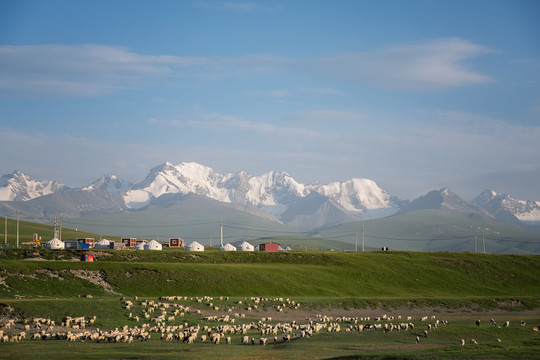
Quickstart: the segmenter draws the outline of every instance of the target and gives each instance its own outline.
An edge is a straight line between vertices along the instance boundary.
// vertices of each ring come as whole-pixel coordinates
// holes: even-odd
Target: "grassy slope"
[[[63,261],[33,261],[5,260],[0,263],[0,271],[10,289],[0,285],[0,297],[29,296],[75,296],[86,293],[103,296],[102,288],[71,275],[70,270],[82,269],[99,271],[105,280],[120,293],[130,295],[159,296],[164,295],[292,296],[343,297],[399,297],[404,298],[509,297],[540,296],[540,256],[488,255],[461,253],[421,253],[399,252],[347,253],[326,252],[248,253],[211,251],[195,254],[180,251],[148,252],[127,251],[101,252],[114,255],[98,257],[95,263]],[[70,258],[79,252],[55,252],[41,250],[42,252]],[[62,278],[52,277],[41,269],[48,269]],[[11,252],[11,258],[17,257]]]
[[[8,287],[0,285],[0,314],[49,317],[59,321],[65,316],[97,316],[96,326],[103,329],[140,325],[128,317],[129,312],[142,316],[143,307],[136,301],[133,309],[125,310],[118,295],[110,296],[101,287],[76,277],[69,271],[80,269],[98,273],[120,293],[145,297],[165,295],[231,295],[231,300],[215,301],[222,310],[249,296],[289,297],[302,303],[302,308],[313,306],[323,311],[326,304],[360,308],[379,305],[420,307],[438,305],[452,307],[467,306],[486,309],[497,307],[497,301],[521,300],[523,305],[517,309],[537,307],[540,296],[540,256],[490,255],[455,253],[376,252],[370,253],[306,252],[274,253],[226,253],[211,251],[195,254],[171,250],[161,252],[95,251],[98,261],[94,263],[66,261],[79,252],[75,251],[54,252],[42,250],[39,254],[29,251],[0,251],[0,274]],[[539,358],[540,341],[530,327],[518,326],[520,317],[512,318],[511,328],[499,328],[487,325],[478,328],[473,324],[478,315],[473,314],[471,319],[450,318],[450,324],[433,331],[416,346],[415,335],[421,335],[425,326],[417,318],[418,331],[401,332],[327,333],[304,339],[264,347],[239,344],[241,335],[233,335],[233,345],[167,343],[159,340],[159,334],[153,334],[151,342],[128,344],[27,340],[19,344],[3,343],[0,358],[44,358],[69,359],[74,357],[91,359],[114,358],[178,358],[205,359],[218,357],[227,359],[338,358],[394,358],[411,359],[470,358],[493,359],[518,358],[528,359]],[[459,338],[474,338],[480,342],[478,346],[458,346]],[[248,313],[250,317],[246,322],[273,314],[265,310]],[[20,259],[26,255],[52,258],[57,261],[26,261]],[[177,322],[205,323],[191,313]],[[207,304],[198,304],[193,300],[183,300],[190,307],[208,309]],[[533,325],[538,324],[538,316],[526,319]],[[82,294],[93,294],[93,299],[76,297]],[[248,336],[260,337],[260,333],[252,332]],[[495,338],[502,338],[502,344],[495,343]],[[495,317],[499,323],[509,319]],[[481,318],[488,325],[488,318]]]
[[[397,250],[420,251],[474,251],[474,236],[477,236],[477,250],[482,251],[481,233],[484,229],[486,241],[486,252],[491,253],[512,253],[521,254],[540,253],[540,234],[521,230],[511,226],[493,225],[435,210],[425,210],[406,213],[379,219],[343,224],[319,231],[318,235],[324,238],[330,238],[344,234],[357,234],[360,238],[362,231],[362,225],[364,225],[366,246],[380,249],[382,245]],[[352,235],[341,239],[353,243],[356,238]]]

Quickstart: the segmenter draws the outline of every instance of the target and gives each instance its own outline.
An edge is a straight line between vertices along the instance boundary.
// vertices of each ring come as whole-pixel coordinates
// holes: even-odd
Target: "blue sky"
[[[223,172],[246,171],[256,176],[271,170],[285,170],[300,182],[320,181],[324,183],[358,177],[371,178],[392,195],[411,199],[446,186],[468,200],[488,188],[524,199],[540,200],[540,1],[230,1],[196,0],[174,1],[47,1],[3,0],[0,4],[0,173],[5,174],[18,169],[37,179],[56,179],[72,187],[85,186],[107,172],[134,182],[141,181],[152,167],[165,162],[195,161]]]

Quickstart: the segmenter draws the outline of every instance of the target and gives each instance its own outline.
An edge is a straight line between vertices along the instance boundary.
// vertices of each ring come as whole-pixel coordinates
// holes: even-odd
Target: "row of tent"
[[[155,240],[152,240],[148,242],[142,242],[138,244],[135,248],[135,250],[162,250],[162,244],[161,244]],[[61,250],[65,249],[65,245],[63,241],[62,241],[57,238],[53,238],[53,239],[44,244],[44,248],[49,249],[57,250]],[[102,239],[94,244],[94,249],[111,249],[111,241],[106,239]]]
[[[254,246],[249,243],[244,241],[240,245],[236,246],[232,245],[233,244],[228,243],[220,247],[220,251],[252,251],[259,250],[259,245],[255,246]],[[279,251],[288,251],[293,250],[289,247],[284,248],[280,247],[279,247]]]
[[[245,241],[237,246],[228,243],[220,247],[220,251],[254,251],[258,249],[258,247],[252,245]],[[151,240],[147,243],[142,242],[135,246],[134,250],[162,250],[162,244],[155,240]],[[43,245],[47,249],[60,250],[65,249],[65,245],[64,242],[56,238],[54,238]],[[111,242],[106,239],[102,239],[93,245],[95,249],[111,249]],[[195,241],[183,248],[186,251],[204,251],[204,246]],[[282,249],[280,246],[280,250],[291,250],[289,247]]]

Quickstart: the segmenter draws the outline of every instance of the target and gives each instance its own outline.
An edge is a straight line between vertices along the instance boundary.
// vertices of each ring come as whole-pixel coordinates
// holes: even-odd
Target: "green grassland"
[[[85,291],[91,294],[100,295],[98,288],[71,275],[72,270],[85,270],[97,272],[120,294],[131,296],[137,295],[156,296],[167,294],[178,294],[194,296],[215,295],[236,296],[316,296],[397,297],[540,296],[540,257],[523,255],[492,255],[461,253],[375,252],[363,253],[321,252],[285,252],[273,253],[251,252],[228,252],[210,251],[195,253],[169,249],[161,252],[124,250],[93,251],[97,260],[92,263],[76,261],[33,261],[8,259],[40,259],[48,257],[63,260],[78,259],[83,250],[60,251],[38,250],[4,250],[0,251],[0,270],[8,287],[0,285],[0,295],[6,297],[53,294],[61,288],[65,295],[78,296]],[[32,278],[19,275],[32,274]],[[58,276],[51,278],[50,272]],[[29,284],[25,288],[22,280]]]
[[[356,325],[351,319],[341,322],[341,332],[323,331],[309,338],[298,336],[288,343],[281,339],[266,346],[241,344],[242,334],[231,334],[232,343],[215,345],[207,341],[194,344],[160,340],[160,332],[152,332],[150,341],[127,343],[99,343],[95,341],[31,340],[30,336],[18,343],[0,342],[0,358],[70,359],[74,357],[93,359],[113,358],[266,359],[380,358],[413,359],[438,359],[471,358],[475,359],[540,358],[540,335],[531,328],[540,324],[540,255],[492,255],[472,253],[377,251],[363,253],[330,251],[299,251],[272,253],[252,252],[221,252],[216,250],[194,253],[171,248],[163,251],[91,250],[96,262],[77,261],[83,250],[0,249],[0,324],[14,318],[20,331],[26,320],[33,327],[32,317],[52,318],[58,325],[66,316],[97,316],[91,329],[111,330],[124,327],[140,327],[146,322],[144,300],[160,301],[159,296],[183,296],[181,300],[168,301],[190,307],[187,311],[165,325],[195,324],[215,330],[223,323],[205,319],[209,315],[220,317],[240,313],[246,316],[236,318],[236,324],[274,324],[295,320],[300,324],[322,321],[315,315],[328,313],[359,317],[389,314],[411,315],[415,330],[385,333],[381,330],[345,331],[346,327]],[[426,338],[423,333],[429,321],[420,321],[424,314],[447,320],[449,324],[431,330]],[[262,336],[259,330],[253,329],[246,333],[257,340]],[[461,338],[468,342],[474,338],[479,345],[458,345]],[[132,302],[132,307],[127,311],[123,297]],[[357,321],[362,324],[373,324],[375,319]],[[498,326],[489,325],[489,317],[495,318]],[[169,316],[173,315],[171,308],[161,308]],[[475,327],[475,319],[481,319],[483,326]],[[265,298],[257,304],[252,297]],[[501,326],[508,319],[511,326]]]

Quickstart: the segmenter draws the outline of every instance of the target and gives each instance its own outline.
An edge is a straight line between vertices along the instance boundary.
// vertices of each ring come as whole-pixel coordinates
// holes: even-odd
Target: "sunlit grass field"
[[[163,341],[160,331],[151,333],[150,341],[127,343],[99,343],[95,341],[33,340],[28,336],[19,343],[0,342],[0,358],[78,358],[101,359],[106,358],[275,359],[383,358],[423,359],[456,358],[504,359],[509,358],[539,358],[540,336],[533,328],[540,325],[539,301],[540,297],[540,257],[534,256],[399,252],[346,253],[340,252],[234,253],[211,251],[197,254],[170,250],[160,252],[110,251],[93,251],[97,261],[90,263],[75,261],[82,251],[4,250],[0,253],[0,303],[2,319],[18,319],[18,330],[24,329],[24,319],[33,327],[32,317],[52,318],[58,325],[67,316],[97,317],[91,329],[109,330],[140,327],[146,322],[144,300],[160,301],[159,296],[183,296],[182,300],[173,301],[191,309],[163,325],[206,326],[214,331],[224,323],[205,319],[209,316],[235,316],[236,324],[276,324],[295,321],[299,324],[323,322],[317,315],[331,314],[334,322],[340,314],[350,317],[341,322],[341,332],[329,332],[324,329],[310,337],[301,337],[298,329],[294,339],[285,343],[279,333],[277,342],[254,328],[246,333],[257,345],[241,344],[243,334],[230,334],[231,343],[212,344],[208,341],[189,344],[179,341]],[[380,329],[345,331],[356,324],[372,324],[414,322],[415,329],[385,332]],[[448,324],[424,333],[436,320],[447,320]],[[389,314],[396,318],[376,321],[375,317]],[[267,346],[258,345],[260,337],[268,337]],[[263,301],[255,303],[251,297],[262,297]],[[128,311],[125,300],[134,303]],[[460,346],[460,339],[466,340],[466,346]],[[498,325],[489,324],[492,316]],[[469,344],[474,338],[479,345]],[[474,325],[481,318],[481,327]],[[508,320],[511,326],[502,326]]]

